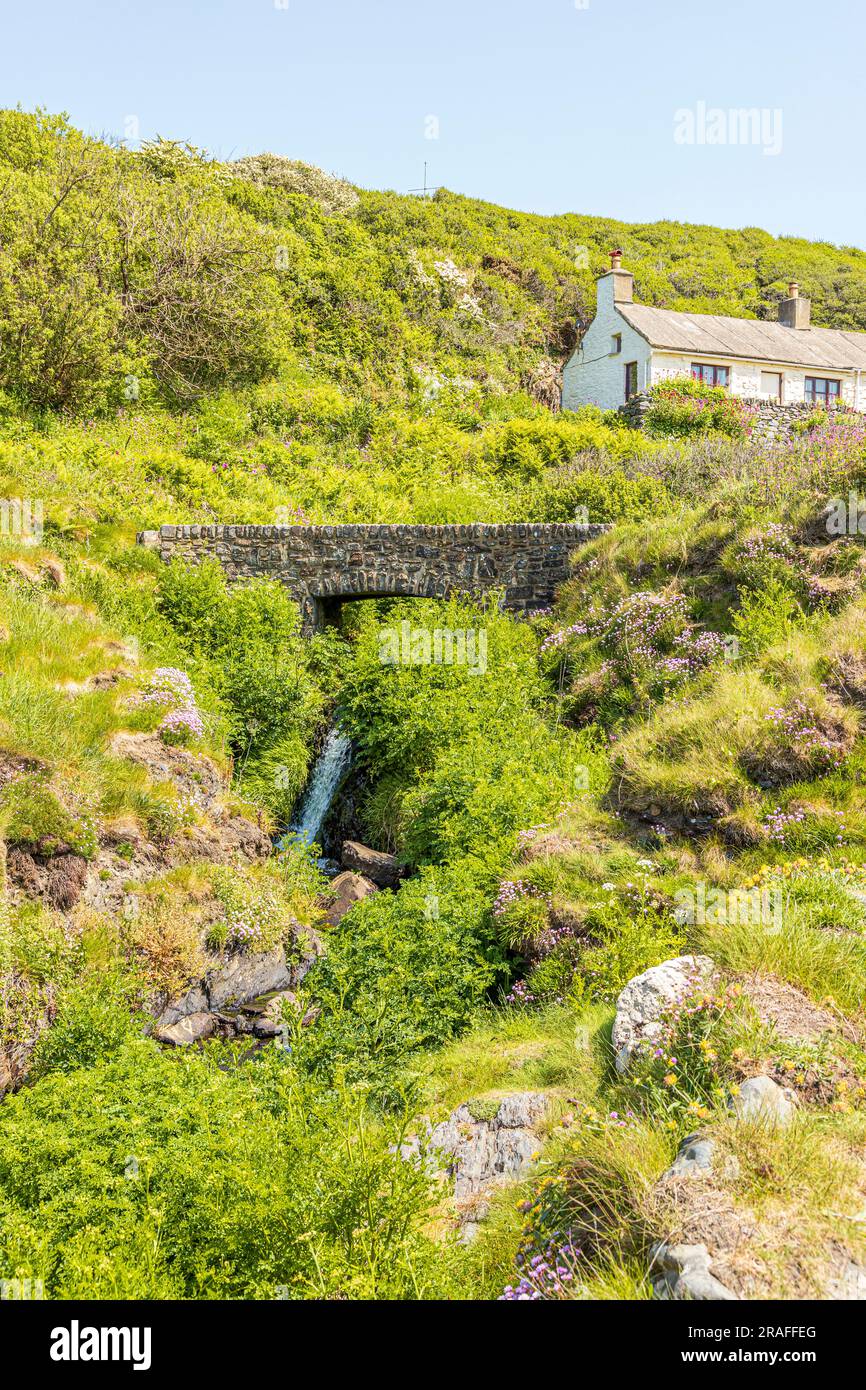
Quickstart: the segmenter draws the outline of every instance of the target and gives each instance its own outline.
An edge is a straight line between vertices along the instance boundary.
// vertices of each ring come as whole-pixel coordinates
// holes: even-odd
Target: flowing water
[[[314,766],[304,794],[297,822],[292,827],[286,839],[304,840],[309,844],[317,841],[332,801],[351,763],[351,744],[349,739],[336,728],[332,727]]]

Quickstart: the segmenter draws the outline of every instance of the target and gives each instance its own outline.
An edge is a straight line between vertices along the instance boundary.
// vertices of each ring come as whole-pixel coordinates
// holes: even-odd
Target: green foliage
[[[367,1082],[380,1102],[393,1105],[412,1085],[405,1068],[418,1049],[439,1046],[463,1028],[502,972],[504,962],[496,948],[487,915],[487,896],[467,866],[458,864],[446,870],[426,869],[395,893],[381,892],[354,906],[350,918],[329,939],[327,955],[314,967],[307,981],[308,998],[322,1008],[321,1018],[299,1039],[299,1063],[317,1076]]]
[[[740,645],[740,654],[746,658],[755,657],[770,647],[784,642],[792,636],[804,617],[802,610],[791,590],[776,575],[770,575],[759,589],[741,589],[740,594],[740,608],[732,614],[731,625]]]
[[[136,1030],[131,1014],[128,987],[121,977],[102,972],[98,975],[89,975],[68,986],[62,994],[52,1026],[39,1039],[34,1053],[33,1074],[35,1079],[53,1073],[71,1073],[81,1069],[91,1068],[114,1058],[125,1044],[131,1040]]]
[[[24,776],[12,782],[0,792],[0,823],[8,843],[40,848],[40,852],[47,855],[65,848],[86,858],[93,858],[97,849],[97,840],[93,822],[87,815],[75,816],[61,802],[55,790],[46,783],[44,774],[35,773]]]
[[[307,776],[310,740],[323,709],[321,687],[312,668],[316,655],[300,636],[299,615],[285,588],[276,581],[260,580],[229,590],[222,567],[212,560],[190,569],[176,562],[158,577],[157,608],[203,664],[210,684],[217,692],[230,719],[230,745],[241,759],[245,787],[276,813],[287,819]]]
[[[603,471],[561,471],[533,493],[531,499],[532,519],[544,523],[567,522],[582,519],[592,522],[609,522],[624,518],[632,522],[659,514],[671,504],[668,491],[662,480],[646,475],[630,477],[620,468]]]
[[[41,1278],[49,1298],[424,1298],[448,1289],[450,1256],[418,1233],[432,1203],[428,1179],[420,1166],[402,1162],[390,1148],[402,1136],[402,1117],[385,1127],[369,1122],[362,1097],[346,1091],[324,1096],[301,1084],[283,1054],[275,1048],[255,1066],[222,1071],[202,1056],[170,1056],[142,1041],[124,1045],[109,1062],[44,1078],[36,1087],[5,1102],[0,1149],[0,1260],[9,1277]]]
[[[283,1011],[291,1039],[239,1066],[239,1047],[163,1054],[140,1036],[139,998],[198,976],[204,943],[231,950],[290,943],[294,920],[316,929],[325,882],[311,851],[294,845],[267,865],[189,865],[147,898],[136,924],[65,922],[41,906],[0,902],[4,1047],[34,1050],[31,1086],[4,1101],[0,1149],[0,1262],[4,1275],[43,1278],[49,1298],[408,1298],[489,1294],[518,1244],[510,1191],[470,1254],[426,1235],[443,1206],[423,1167],[395,1157],[411,1113],[470,1100],[484,1117],[516,1085],[611,1103],[609,1006],[632,975],[697,945],[733,971],[767,971],[853,1013],[864,999],[863,908],[834,868],[785,880],[785,931],[703,929],[701,941],[672,915],[665,887],[638,873],[647,840],[661,846],[649,873],[727,881],[800,847],[833,856],[866,842],[862,740],[853,706],[863,702],[862,550],[855,539],[813,546],[806,524],[827,497],[863,475],[863,439],[855,424],[815,419],[787,451],[764,451],[747,439],[749,419],[726,395],[689,381],[657,387],[649,418],[656,440],[592,409],[555,414],[557,372],[592,313],[592,280],[612,239],[622,245],[644,303],[772,319],[788,273],[797,273],[820,323],[863,329],[864,253],[764,234],[515,213],[441,191],[429,201],[359,190],[316,169],[267,154],[225,164],[184,143],[157,140],[135,153],[83,137],[58,116],[3,111],[0,125],[0,494],[44,499],[45,547],[0,546],[0,750],[11,771],[0,810],[6,840],[92,853],[107,817],[129,818],[161,848],[196,852],[195,814],[176,791],[110,751],[115,732],[153,729],[155,708],[135,704],[134,660],[188,671],[206,724],[202,744],[256,803],[288,821],[326,711],[335,704],[357,751],[351,794],[373,844],[396,851],[413,875],[355,905],[304,982],[302,1007]],[[281,586],[261,581],[230,590],[215,564],[184,572],[133,546],[135,531],[165,522],[563,522],[585,517],[618,525],[582,552],[554,614],[523,623],[471,601],[370,601],[345,611],[345,635],[300,639],[297,613]],[[717,1084],[716,1033],[699,1023],[672,1039],[684,1059],[673,1084],[654,1071],[640,1091],[648,1121],[598,1118],[539,1138],[566,1175],[529,1214],[535,1243],[584,1220],[591,1257],[580,1268],[580,1297],[645,1297],[646,1243],[639,1198],[671,1158],[663,1125],[693,1123]],[[832,766],[792,758],[791,738],[769,739],[769,714],[781,707],[802,712],[848,754]],[[423,654],[435,633],[474,639],[463,659],[438,661]],[[106,840],[102,877],[137,861],[138,839]],[[742,660],[721,665],[722,633],[734,629]],[[517,971],[519,1008],[494,1006]],[[789,784],[766,796],[768,765]],[[504,885],[526,888],[501,912]],[[46,770],[19,776],[21,758]]]

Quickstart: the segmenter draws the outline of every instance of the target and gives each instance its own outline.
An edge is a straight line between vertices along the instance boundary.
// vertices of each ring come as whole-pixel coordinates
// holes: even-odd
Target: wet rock
[[[329,893],[329,905],[326,910],[325,919],[329,926],[336,927],[353,905],[379,890],[371,880],[353,872],[347,871],[339,874],[332,882]]]
[[[279,1020],[262,1016],[253,1021],[252,1031],[256,1037],[268,1039],[278,1036],[283,1025]]]
[[[187,1046],[207,1038],[215,1031],[218,1021],[211,1012],[198,1011],[169,1026],[157,1029],[154,1035],[160,1042],[174,1046]]]
[[[792,1093],[779,1085],[768,1076],[759,1075],[742,1083],[737,1094],[730,1098],[729,1105],[740,1118],[747,1121],[769,1124],[787,1125],[793,1118],[795,1111]]]
[[[379,887],[394,887],[404,875],[405,870],[393,855],[371,849],[357,842],[346,840],[342,847],[342,863],[344,867],[370,880]]]
[[[631,980],[618,997],[612,1036],[617,1071],[624,1074],[640,1044],[653,1042],[660,1033],[662,1015],[692,988],[709,981],[715,966],[709,957],[688,955],[669,960],[651,968]]]
[[[663,1242],[653,1248],[651,1277],[654,1295],[657,1299],[673,1301],[738,1301],[738,1296],[725,1286],[711,1274],[709,1251],[705,1245],[684,1245],[670,1246]]]

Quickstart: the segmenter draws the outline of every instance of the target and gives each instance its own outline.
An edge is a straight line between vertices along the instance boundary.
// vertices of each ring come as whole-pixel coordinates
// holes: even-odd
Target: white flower
[[[616,886],[612,883],[602,883],[602,891],[614,891]]]

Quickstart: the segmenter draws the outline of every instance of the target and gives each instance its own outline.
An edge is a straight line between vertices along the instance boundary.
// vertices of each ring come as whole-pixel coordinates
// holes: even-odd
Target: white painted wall
[[[851,405],[855,405],[855,374],[829,369],[809,369],[786,366],[765,361],[745,361],[721,356],[712,358],[667,352],[653,351],[652,356],[652,384],[675,376],[690,375],[692,361],[705,361],[730,366],[730,390],[733,395],[757,398],[767,395],[761,389],[761,373],[766,371],[779,372],[783,375],[783,403],[803,402],[805,398],[805,377],[809,375],[840,379],[842,399]],[[861,397],[865,394],[861,385]]]
[[[625,402],[625,364],[634,361],[638,362],[638,390],[643,391],[651,382],[650,374],[651,350],[645,339],[620,316],[613,301],[613,276],[599,279],[597,312],[582,341],[563,370],[562,409],[576,409],[582,405],[593,404],[605,409],[617,408]],[[622,351],[612,355],[612,335],[622,333]]]

